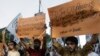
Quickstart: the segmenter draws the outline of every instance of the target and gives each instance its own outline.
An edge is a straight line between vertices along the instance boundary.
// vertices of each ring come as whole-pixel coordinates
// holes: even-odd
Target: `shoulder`
[[[17,51],[11,51],[14,53],[19,53],[19,51],[15,50]]]
[[[12,51],[8,51],[8,53],[12,53]]]
[[[97,53],[93,52],[92,52],[87,55],[89,56],[99,56]]]
[[[17,51],[8,51],[8,53],[19,54],[19,52]]]
[[[20,54],[17,50],[16,52],[15,50],[16,56],[20,56]]]

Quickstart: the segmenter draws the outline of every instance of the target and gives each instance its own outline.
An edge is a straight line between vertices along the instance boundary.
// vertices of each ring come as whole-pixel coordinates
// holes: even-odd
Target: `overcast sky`
[[[34,15],[34,14],[38,12],[38,7],[39,3],[38,5],[39,0],[0,0],[0,28],[6,27],[18,13],[21,13],[23,17],[30,17]],[[42,3],[41,10],[47,14],[46,17],[46,18],[50,18],[48,17],[47,8],[48,8],[61,4],[67,2],[71,0],[42,0]],[[48,22],[50,20],[47,19],[46,21]]]

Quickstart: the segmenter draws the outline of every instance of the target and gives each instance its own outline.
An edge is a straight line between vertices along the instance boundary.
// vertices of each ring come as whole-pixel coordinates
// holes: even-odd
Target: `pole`
[[[39,14],[41,10],[41,0],[39,0]]]

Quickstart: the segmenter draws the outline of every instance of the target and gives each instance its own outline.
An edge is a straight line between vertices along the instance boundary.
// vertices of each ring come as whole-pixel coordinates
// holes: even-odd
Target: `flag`
[[[46,42],[47,48],[53,47],[52,46],[52,40],[50,36],[51,35],[46,34]]]
[[[22,15],[21,14],[20,12],[11,22],[7,27],[7,29],[10,33],[10,34],[14,36],[13,42],[14,41],[17,43],[19,43],[20,40],[18,38],[16,34],[17,26],[17,22],[18,18]]]

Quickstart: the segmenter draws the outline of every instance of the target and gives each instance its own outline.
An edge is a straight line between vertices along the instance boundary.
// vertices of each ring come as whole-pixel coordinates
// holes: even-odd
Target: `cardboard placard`
[[[100,1],[96,0],[87,0],[81,1],[83,0],[78,0],[76,1],[76,0],[68,3],[65,3],[61,5],[54,7],[48,9],[51,22],[51,26],[52,30],[51,28],[52,36],[54,38],[68,36],[79,35],[86,34],[95,33],[99,33],[100,31],[100,8],[99,4],[100,6]]]
[[[29,38],[33,37],[37,37],[41,35],[45,30],[45,26],[44,28],[45,24],[45,16],[43,15],[38,15],[40,16],[36,16],[28,18],[20,18],[18,21],[17,34],[20,38],[25,37],[31,37]]]

